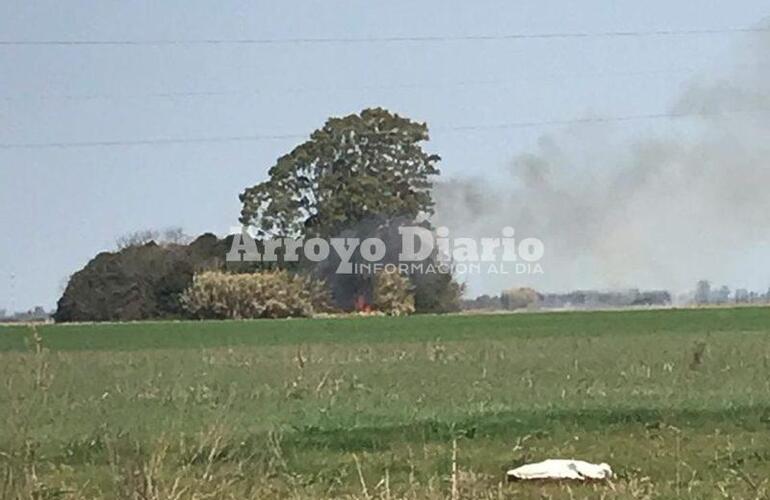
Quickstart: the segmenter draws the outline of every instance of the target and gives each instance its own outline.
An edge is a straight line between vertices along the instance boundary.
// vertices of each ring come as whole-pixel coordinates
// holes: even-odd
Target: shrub
[[[86,266],[71,277],[63,294],[59,301],[54,318],[57,322],[80,321],[130,321],[180,317],[182,313],[178,297],[192,282],[194,274],[203,270],[221,268],[226,249],[226,243],[210,233],[200,237],[188,246],[171,244],[163,246],[150,242],[141,246],[129,246],[117,252],[103,252],[90,261]]]
[[[306,317],[326,308],[329,301],[323,282],[284,271],[267,271],[245,274],[232,274],[215,271],[208,271],[195,276],[192,284],[181,296],[181,305],[191,317],[201,319],[239,319],[262,318]]]
[[[419,313],[446,313],[459,311],[462,296],[464,292],[464,285],[457,282],[452,274],[444,272],[433,273],[413,274],[411,279],[414,286],[415,304],[416,311]]]
[[[377,274],[374,279],[373,296],[373,304],[376,310],[389,315],[396,316],[411,314],[415,312],[415,304],[414,297],[411,291],[411,285],[409,279],[394,271],[390,272],[384,271]]]
[[[140,246],[132,244],[118,251],[101,253],[91,260],[86,266],[71,277],[59,302],[54,318],[58,322],[85,321],[135,321],[140,320],[181,318],[185,313],[179,302],[180,296],[192,284],[194,275],[209,270],[226,270],[236,272],[253,272],[260,263],[225,262],[225,256],[231,245],[231,236],[221,240],[212,234],[204,234],[188,245],[170,243],[158,244],[153,241]]]

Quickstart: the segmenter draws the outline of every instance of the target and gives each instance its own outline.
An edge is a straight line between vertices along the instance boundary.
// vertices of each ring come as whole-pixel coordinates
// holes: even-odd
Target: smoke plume
[[[541,138],[535,151],[514,158],[502,181],[453,179],[436,186],[437,210],[434,223],[448,226],[455,235],[479,237],[500,235],[501,226],[514,226],[518,236],[537,236],[547,245],[542,275],[468,277],[472,292],[494,293],[511,286],[530,286],[549,291],[583,288],[663,288],[678,292],[691,289],[699,278],[721,283],[765,291],[770,283],[770,53],[770,34],[761,34],[748,40],[739,54],[741,68],[695,82],[671,105],[670,113],[676,116],[654,136],[629,142],[613,138],[610,124],[579,125]]]

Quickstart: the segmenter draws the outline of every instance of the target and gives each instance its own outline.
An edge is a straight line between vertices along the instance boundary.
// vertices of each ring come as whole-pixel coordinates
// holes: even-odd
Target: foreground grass
[[[39,338],[27,327],[0,330],[0,498],[449,498],[455,485],[461,498],[767,498],[770,482],[770,309],[629,312],[238,322],[60,326],[41,328]],[[504,484],[504,470],[518,463],[558,456],[611,462],[619,477],[610,484],[578,486],[565,484]],[[452,474],[455,453],[457,473]]]

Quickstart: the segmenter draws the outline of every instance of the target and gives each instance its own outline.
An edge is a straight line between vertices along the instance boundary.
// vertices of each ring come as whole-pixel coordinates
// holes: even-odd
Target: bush
[[[223,268],[227,242],[207,233],[188,245],[159,245],[152,241],[141,246],[129,246],[117,252],[103,252],[90,261],[86,266],[71,277],[57,307],[54,319],[58,322],[85,321],[132,321],[152,319],[179,318],[183,312],[179,304],[179,296],[192,282],[194,274],[200,271]]]
[[[377,274],[374,279],[373,296],[373,305],[376,310],[388,315],[397,316],[411,314],[415,312],[415,303],[413,294],[411,292],[411,285],[409,279],[394,271],[390,272],[383,271]]]
[[[319,311],[327,309],[329,301],[323,282],[284,271],[268,271],[246,274],[232,274],[214,271],[196,274],[191,285],[182,295],[180,300],[183,308],[191,317],[199,319],[240,319],[265,318],[308,317]]]
[[[414,286],[415,304],[416,311],[419,313],[432,313],[437,314],[455,312],[460,310],[461,299],[464,292],[464,285],[458,283],[450,273],[441,272],[435,273],[413,274],[411,279]]]
[[[167,319],[182,318],[185,312],[179,302],[180,295],[192,284],[194,275],[203,271],[224,270],[235,272],[253,272],[260,263],[225,262],[225,255],[231,246],[232,238],[218,239],[214,234],[204,234],[188,245],[165,243],[160,245],[153,241],[140,246],[132,244],[116,252],[102,252],[69,279],[66,289],[59,301],[54,318],[57,322],[86,321],[134,321],[152,319]]]

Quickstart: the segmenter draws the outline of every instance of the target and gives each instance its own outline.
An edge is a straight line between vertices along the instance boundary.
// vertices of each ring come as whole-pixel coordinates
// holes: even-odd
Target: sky
[[[559,125],[485,129],[493,124],[571,120],[591,116],[619,116],[665,113],[698,75],[713,73],[735,62],[732,53],[745,35],[726,33],[670,37],[605,37],[419,42],[131,45],[0,45],[0,145],[309,134],[330,116],[340,116],[378,105],[428,124],[432,131],[428,149],[441,155],[442,178],[496,178],[504,176],[515,156],[536,148],[541,137]],[[55,148],[0,147],[0,309],[21,310],[38,305],[53,308],[68,278],[100,251],[113,249],[118,236],[141,229],[180,226],[190,234],[225,233],[238,221],[240,191],[264,179],[268,168],[301,140],[287,138],[266,140]],[[463,2],[430,1],[218,2],[184,1],[70,2],[6,0],[0,4],[0,41],[79,40],[152,40],[440,37],[550,33],[725,29],[755,26],[770,15],[766,1],[720,1],[538,0]],[[612,123],[613,135],[636,137],[676,125],[668,120]],[[466,126],[483,127],[479,130],[451,130]],[[475,283],[473,291],[486,291],[483,284]],[[766,254],[753,249],[758,260]]]

